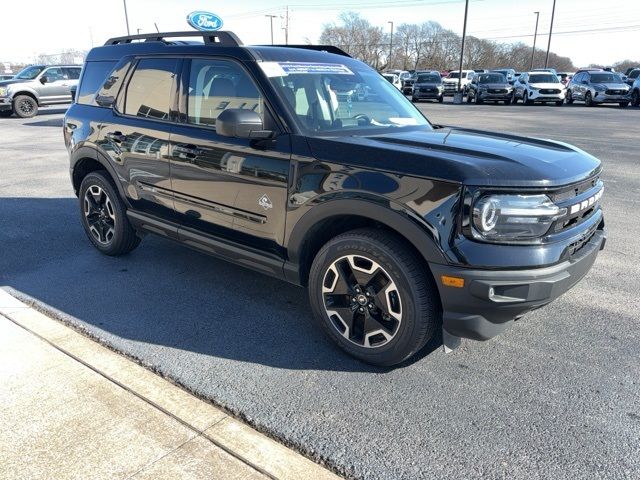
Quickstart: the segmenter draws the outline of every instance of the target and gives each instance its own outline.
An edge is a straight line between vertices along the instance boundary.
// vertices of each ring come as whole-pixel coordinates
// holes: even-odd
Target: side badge
[[[258,203],[263,209],[268,210],[272,208],[273,206],[271,201],[268,196],[265,193],[258,201]]]

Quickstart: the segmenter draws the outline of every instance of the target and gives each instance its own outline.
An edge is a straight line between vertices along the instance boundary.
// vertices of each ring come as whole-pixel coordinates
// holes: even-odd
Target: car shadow
[[[28,123],[27,123],[22,124],[26,126],[37,127],[62,127],[63,125],[63,119],[61,118],[54,118],[50,119],[39,121]]]
[[[157,355],[178,355],[182,351],[287,369],[332,370],[382,373],[389,370],[367,365],[348,356],[327,339],[313,321],[305,289],[275,279],[183,247],[169,240],[147,235],[136,250],[123,257],[108,257],[99,253],[89,242],[80,226],[77,198],[0,198],[0,283],[38,300],[59,317],[83,329],[114,347],[148,362],[148,350],[155,351]],[[441,337],[437,336],[424,349],[404,366],[418,361],[442,345]],[[142,353],[140,344],[145,344],[146,352]]]

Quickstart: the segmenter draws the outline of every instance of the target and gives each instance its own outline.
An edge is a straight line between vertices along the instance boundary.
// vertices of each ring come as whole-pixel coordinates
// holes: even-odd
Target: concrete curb
[[[222,410],[196,397],[138,364],[84,336],[73,329],[47,316],[12,296],[4,289],[0,287],[0,314],[74,359],[165,414],[170,416],[247,465],[270,478],[286,480],[290,479],[311,478],[320,480],[340,478],[335,474],[232,417]]]

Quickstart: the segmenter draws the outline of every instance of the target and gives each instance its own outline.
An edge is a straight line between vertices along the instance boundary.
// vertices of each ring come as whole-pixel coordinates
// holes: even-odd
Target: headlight
[[[541,237],[547,232],[554,221],[566,214],[566,208],[561,208],[556,205],[545,195],[487,195],[479,198],[475,203],[472,210],[473,224],[473,236],[488,241],[498,241],[528,240]]]
[[[538,87],[536,87],[529,85],[529,88],[532,90],[534,90],[537,91],[541,89]]]
[[[444,85],[439,85],[437,86],[438,90],[444,90]]]
[[[7,88],[5,87],[0,87],[0,96],[6,96],[7,94]]]

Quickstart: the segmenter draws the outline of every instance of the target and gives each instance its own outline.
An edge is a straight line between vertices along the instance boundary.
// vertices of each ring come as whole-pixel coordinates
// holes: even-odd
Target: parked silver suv
[[[603,103],[617,103],[622,107],[627,107],[631,100],[631,88],[624,82],[619,74],[606,71],[584,71],[576,74],[572,79],[567,86],[566,102],[570,104],[577,100],[584,101],[585,106],[592,106]]]
[[[22,70],[10,80],[0,81],[0,117],[7,117],[15,113],[18,117],[29,118],[37,115],[38,106],[68,103],[72,101],[71,88],[77,86],[82,66],[66,65],[32,65]]]

